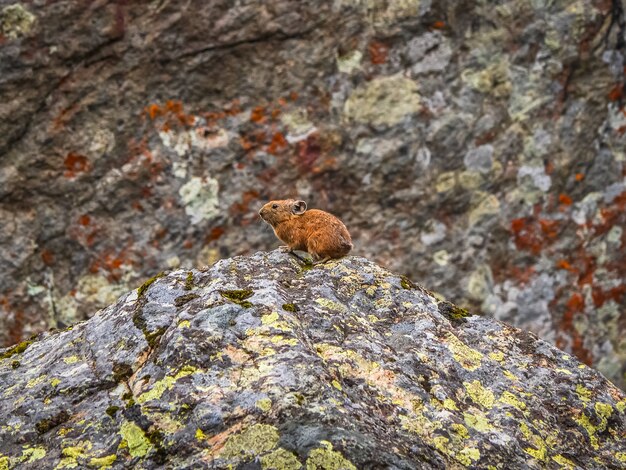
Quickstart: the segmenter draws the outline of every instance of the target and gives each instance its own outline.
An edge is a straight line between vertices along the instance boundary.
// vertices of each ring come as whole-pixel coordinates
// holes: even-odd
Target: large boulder
[[[0,345],[9,345],[49,327],[63,327],[81,320],[162,269],[199,267],[217,259],[276,246],[273,235],[255,223],[256,209],[268,199],[298,196],[343,218],[352,232],[357,252],[426,284],[459,304],[531,330],[603,372],[617,384],[626,387],[626,230],[624,78],[624,17],[622,0],[437,0],[302,0],[146,2],[2,1],[0,24]]]
[[[350,257],[313,268],[277,251],[221,260],[203,271],[179,270],[151,279],[90,319],[64,331],[43,334],[37,339],[0,352],[0,469],[122,468],[371,469],[381,468],[580,469],[623,468],[626,464],[626,396],[596,371],[530,333],[466,311],[436,297],[423,288],[361,257]]]

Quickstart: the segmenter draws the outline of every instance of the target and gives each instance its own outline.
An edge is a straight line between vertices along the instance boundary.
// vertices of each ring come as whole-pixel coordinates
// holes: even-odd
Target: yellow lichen
[[[26,463],[31,463],[41,459],[46,455],[46,449],[40,446],[36,447],[28,447],[28,446],[23,449],[22,454],[20,461]]]
[[[494,393],[484,387],[478,380],[474,380],[472,383],[464,382],[463,384],[468,394],[475,403],[480,405],[487,409],[491,409],[495,402],[495,398]]]
[[[452,431],[458,435],[461,439],[465,439],[469,438],[469,433],[467,429],[464,425],[457,423],[455,423],[451,425],[451,427]]]
[[[90,466],[98,467],[104,469],[111,467],[113,463],[117,460],[117,456],[114,454],[106,456],[97,458],[92,458],[89,462]]]
[[[519,380],[518,379],[513,373],[508,370],[504,370],[503,373],[504,376],[510,380],[515,381]]]
[[[52,378],[50,381],[50,383],[52,387],[56,387],[57,385],[61,383],[61,380],[57,378]]]
[[[0,470],[9,470],[9,457],[3,456],[0,453]]]
[[[338,390],[342,391],[342,387],[340,383],[337,380],[333,380],[332,383],[333,387],[337,389]]]
[[[346,307],[343,305],[337,302],[324,298],[319,298],[314,301],[321,306],[330,310],[334,310],[342,313],[346,312]]]
[[[44,374],[40,376],[32,379],[27,382],[26,387],[27,388],[32,388],[42,383],[46,380],[47,376],[47,375]]]
[[[479,449],[475,448],[467,447],[459,451],[454,457],[462,464],[466,466],[472,465],[472,461],[478,461],[480,458],[480,453]]]
[[[279,439],[279,435],[277,430],[274,426],[261,424],[254,424],[241,432],[228,438],[221,451],[221,455],[226,458],[238,458],[246,460],[256,457],[275,448]]]
[[[206,436],[204,432],[199,428],[198,428],[195,433],[195,436],[198,441],[202,441],[206,440]]]
[[[454,359],[460,363],[465,369],[472,371],[478,369],[481,365],[482,353],[469,347],[459,340],[456,336],[450,333],[446,337],[448,349],[452,352]]]
[[[272,400],[268,397],[257,400],[255,404],[257,408],[264,412],[268,412],[271,408],[272,404]]]
[[[279,319],[279,315],[278,313],[274,311],[269,314],[261,316],[261,320],[263,325],[270,325],[275,322]]]
[[[501,396],[499,400],[501,402],[513,406],[523,412],[526,408],[526,404],[510,392],[504,391]]]
[[[585,403],[590,401],[592,395],[592,391],[580,384],[576,384],[576,392],[580,400]]]
[[[322,447],[312,450],[306,462],[306,470],[356,470],[356,467],[339,452],[333,450],[333,447],[331,443],[327,441],[321,441],[320,443]]]
[[[458,408],[456,405],[455,401],[449,398],[445,398],[443,402],[443,407],[449,410],[458,410]]]
[[[182,320],[178,325],[178,327],[182,329],[191,327],[190,326],[190,321],[188,320]]]
[[[149,391],[142,394],[138,397],[136,401],[141,404],[151,400],[160,398],[166,390],[172,389],[177,380],[181,378],[192,374],[198,370],[198,369],[192,366],[185,366],[174,376],[167,376],[163,379],[154,383],[152,387]]]
[[[588,435],[590,439],[591,446],[595,449],[599,448],[598,440],[595,434],[596,434],[598,428],[590,422],[589,418],[585,413],[581,413],[581,414],[578,418],[574,418],[574,421],[580,426],[586,430]]]
[[[491,352],[490,354],[489,352],[489,357],[494,360],[500,362],[502,362],[504,358],[504,354],[501,352]]]
[[[129,452],[132,457],[144,457],[152,447],[150,442],[141,428],[133,422],[125,421],[120,428],[120,434],[126,443]]]
[[[72,364],[77,363],[80,359],[78,356],[74,355],[73,356],[65,357],[63,358],[63,362],[66,364]]]
[[[557,455],[552,457],[552,459],[564,468],[568,470],[572,470],[576,468],[576,464],[570,460],[559,454]]]
[[[523,450],[533,457],[537,459],[542,461],[546,461],[547,457],[547,449],[544,440],[539,436],[533,433],[529,427],[526,422],[522,421],[519,426],[522,433],[526,441],[527,441],[537,448],[528,447]]]
[[[282,448],[278,448],[272,452],[261,457],[260,461],[262,470],[296,470],[301,469],[302,465],[294,454]]]
[[[488,432],[494,429],[493,427],[487,418],[484,414],[477,412],[473,413],[463,412],[464,420],[466,425],[480,432]]]

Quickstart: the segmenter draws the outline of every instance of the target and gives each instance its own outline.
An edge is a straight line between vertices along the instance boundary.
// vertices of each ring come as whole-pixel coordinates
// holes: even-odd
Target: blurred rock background
[[[341,217],[352,231],[355,251],[415,280],[460,305],[532,331],[601,371],[620,387],[626,387],[626,233],[624,70],[625,8],[620,0],[442,1],[418,0],[112,1],[0,1],[0,345],[8,345],[48,328],[63,327],[85,318],[157,272],[171,268],[207,265],[222,257],[274,248],[279,242],[257,216],[257,208],[268,199],[298,196]]]

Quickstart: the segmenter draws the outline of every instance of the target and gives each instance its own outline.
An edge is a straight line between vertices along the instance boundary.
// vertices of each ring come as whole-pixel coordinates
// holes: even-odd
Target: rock
[[[15,344],[35,333],[78,322],[163,269],[199,267],[217,259],[276,247],[275,236],[258,222],[256,210],[270,198],[300,197],[311,206],[336,213],[352,231],[355,252],[418,280],[462,306],[531,330],[604,373],[617,385],[626,388],[626,234],[615,232],[626,225],[626,149],[624,13],[623,1],[572,0],[430,1],[301,0],[149,2],[9,1],[0,8],[0,347]],[[493,275],[487,291],[475,296],[475,271],[485,265]]]
[[[265,469],[448,468],[622,468],[626,463],[626,396],[599,373],[537,337],[497,321],[475,315],[433,296],[429,291],[361,257],[350,257],[315,267],[303,266],[287,255],[277,251],[221,260],[205,270],[178,270],[151,279],[87,321],[0,352],[0,468],[261,468]]]

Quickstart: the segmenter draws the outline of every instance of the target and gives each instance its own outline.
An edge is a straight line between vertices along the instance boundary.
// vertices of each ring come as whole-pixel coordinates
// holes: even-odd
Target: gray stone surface
[[[278,251],[222,260],[206,270],[177,270],[149,281],[88,320],[63,331],[42,334],[34,341],[0,352],[0,469],[125,468],[359,469],[366,468],[584,469],[623,468],[626,463],[626,396],[598,372],[533,335],[486,317],[474,316],[365,258],[350,257],[311,268]]]
[[[221,258],[277,246],[273,234],[256,219],[256,209],[269,198],[301,197],[310,205],[338,214],[352,231],[356,252],[405,274],[463,306],[531,330],[603,372],[619,386],[626,387],[626,232],[624,76],[624,21],[622,1],[570,0],[538,1],[323,0],[102,2],[0,1],[0,344],[15,344],[33,333],[78,322],[162,269],[200,267]]]

